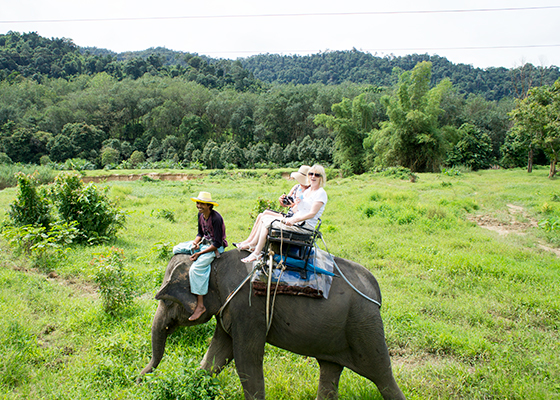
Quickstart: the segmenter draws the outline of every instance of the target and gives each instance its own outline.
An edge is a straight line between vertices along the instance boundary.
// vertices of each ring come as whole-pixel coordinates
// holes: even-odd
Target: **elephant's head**
[[[176,256],[171,259],[165,275],[163,284],[155,297],[158,300],[170,300],[181,304],[187,312],[193,312],[196,306],[196,296],[191,293],[190,288],[189,273],[190,261],[188,257],[184,256]]]
[[[189,271],[191,264],[189,256],[180,254],[182,255],[175,255],[170,261],[167,268],[162,286],[155,296],[156,300],[166,300],[181,304],[185,310],[186,314],[190,316],[195,311],[197,300],[197,296],[191,293],[190,286]],[[214,297],[214,292],[210,291],[209,294],[204,296],[204,302],[208,311],[200,318],[193,322],[193,325],[206,322],[212,318],[212,309],[216,307]]]

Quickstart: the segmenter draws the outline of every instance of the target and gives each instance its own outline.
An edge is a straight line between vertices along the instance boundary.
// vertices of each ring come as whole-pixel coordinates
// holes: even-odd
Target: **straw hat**
[[[297,181],[302,185],[306,186],[308,185],[307,174],[308,170],[309,171],[310,167],[306,165],[302,165],[297,172],[293,172],[290,176]]]
[[[211,194],[212,193],[208,192],[201,191],[198,196],[199,197],[192,197],[191,200],[195,202],[205,203],[215,205],[213,206],[218,206],[218,203],[212,201]]]

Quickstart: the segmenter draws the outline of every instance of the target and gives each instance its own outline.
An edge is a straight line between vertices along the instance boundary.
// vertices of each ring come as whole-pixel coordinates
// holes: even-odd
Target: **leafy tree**
[[[130,162],[134,168],[145,162],[145,156],[143,152],[136,150],[131,154],[131,155],[129,159]]]
[[[258,163],[266,163],[268,155],[268,147],[266,143],[261,142],[253,145],[249,148],[247,156],[249,163],[253,166]]]
[[[202,153],[202,162],[209,168],[214,169],[219,167],[221,163],[220,157],[221,155],[220,146],[217,145],[213,140],[209,140],[206,144]]]
[[[452,86],[449,80],[444,80],[430,90],[431,64],[427,62],[422,62],[415,66],[411,72],[405,72],[400,75],[399,83],[395,92],[391,97],[383,98],[386,103],[389,120],[381,123],[381,129],[375,130],[370,134],[364,145],[373,150],[376,155],[375,162],[382,166],[402,166],[408,168],[413,172],[420,171],[438,171],[445,153],[445,139],[438,122],[438,117],[442,111],[440,105],[443,94]]]
[[[52,135],[35,131],[28,128],[15,128],[12,133],[9,131],[3,134],[1,138],[1,145],[8,157],[15,162],[30,163],[38,164],[40,157],[48,152],[47,147],[47,142]]]
[[[316,142],[311,139],[310,136],[306,136],[299,144],[298,149],[298,159],[304,164],[308,165],[312,165],[315,163],[316,147],[315,148]]]
[[[371,130],[374,124],[373,117],[374,103],[369,101],[367,93],[363,93],[352,100],[345,98],[339,103],[332,105],[333,115],[320,114],[315,117],[315,123],[319,125],[323,125],[335,132],[335,142],[334,159],[336,164],[340,166],[346,163],[349,165],[353,173],[360,173],[364,172],[364,146],[363,142],[367,135]]]
[[[273,143],[269,150],[268,157],[270,161],[278,165],[282,165],[284,162],[284,151],[281,146],[277,143]]]
[[[181,154],[180,150],[181,146],[177,137],[173,135],[167,135],[161,144],[161,151],[163,159],[171,160],[175,159],[178,160],[178,154]]]
[[[224,143],[220,148],[220,159],[223,165],[234,165],[237,167],[243,167],[245,164],[245,158],[243,150],[239,146],[234,140]]]
[[[459,134],[461,138],[450,152],[446,164],[453,166],[463,165],[469,167],[473,170],[485,169],[491,166],[494,160],[492,156],[492,143],[490,137],[485,133],[470,124],[465,124],[459,128]]]
[[[515,122],[515,131],[521,138],[519,141],[529,144],[529,150],[531,153],[533,144],[540,146],[546,153],[550,161],[549,178],[553,178],[556,173],[556,167],[560,150],[560,78],[551,87],[547,86],[536,87],[529,90],[527,97],[518,102],[518,106],[510,113]]]
[[[298,146],[296,142],[297,141],[293,141],[283,149],[283,157],[284,161],[286,164],[293,163],[298,161]]]
[[[108,167],[106,166],[118,164],[120,158],[120,154],[119,151],[111,147],[106,147],[102,150],[101,155],[101,163],[103,167]]]
[[[158,138],[154,136],[151,140],[146,152],[148,157],[150,161],[157,161],[161,160],[162,155],[162,151],[161,142]]]
[[[67,159],[73,158],[76,154],[76,150],[72,143],[70,138],[62,134],[58,134],[48,142],[47,146],[49,153],[50,158],[54,161],[61,162]]]
[[[204,145],[207,141],[212,131],[212,126],[207,117],[201,117],[192,115],[183,117],[179,130],[179,135],[184,138],[186,142],[190,142],[194,145],[196,149],[202,149]]]

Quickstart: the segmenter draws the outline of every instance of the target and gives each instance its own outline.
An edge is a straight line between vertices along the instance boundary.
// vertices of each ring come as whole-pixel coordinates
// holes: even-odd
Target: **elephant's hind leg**
[[[377,348],[371,347],[369,352],[364,348],[360,351],[356,352],[355,355],[359,354],[355,359],[352,369],[356,372],[372,381],[376,386],[385,400],[405,400],[405,397],[395,380],[392,370],[388,349],[387,349],[384,340]]]
[[[320,367],[320,376],[317,396],[317,400],[334,400],[338,399],[338,388],[340,375],[344,367],[339,364],[317,359]]]

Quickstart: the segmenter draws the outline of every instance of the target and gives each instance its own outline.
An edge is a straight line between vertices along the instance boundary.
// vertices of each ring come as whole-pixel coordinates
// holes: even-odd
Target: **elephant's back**
[[[361,265],[353,261],[341,258],[335,257],[335,263],[336,263],[334,271],[338,276],[333,279],[333,283],[331,290],[334,296],[338,292],[345,292],[350,291],[358,295],[368,301],[366,297],[370,298],[380,303],[381,303],[381,293],[378,282],[371,272]]]

